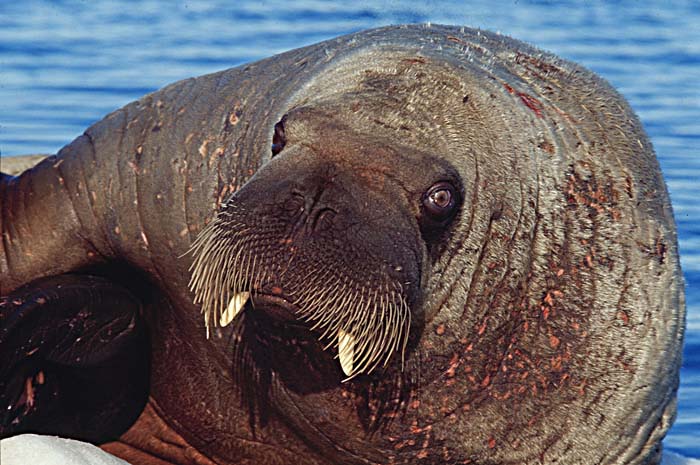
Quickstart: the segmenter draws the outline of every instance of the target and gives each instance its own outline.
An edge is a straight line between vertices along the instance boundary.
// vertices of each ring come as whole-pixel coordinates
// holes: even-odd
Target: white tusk
[[[230,324],[241,311],[249,298],[250,294],[249,292],[241,292],[234,295],[230,301],[225,311],[221,315],[219,322],[221,327],[225,327]]]
[[[355,337],[350,333],[340,329],[338,332],[338,354],[342,370],[348,377],[352,376],[353,372],[355,345]]]

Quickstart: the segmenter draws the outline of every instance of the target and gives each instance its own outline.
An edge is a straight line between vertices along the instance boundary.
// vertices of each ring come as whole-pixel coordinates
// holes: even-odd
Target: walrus
[[[667,191],[651,145],[632,109],[612,87],[588,70],[508,37],[468,28],[426,25],[386,27],[352,34],[228,70],[175,83],[108,115],[58,152],[18,177],[2,176],[1,185],[2,436],[33,432],[89,440],[134,464],[656,464],[675,413],[684,320],[684,298],[674,221]]]

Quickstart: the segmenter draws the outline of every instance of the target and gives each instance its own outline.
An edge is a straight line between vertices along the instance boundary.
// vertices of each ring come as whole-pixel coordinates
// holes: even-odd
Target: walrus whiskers
[[[409,332],[410,312],[398,282],[382,282],[371,288],[359,284],[346,271],[331,267],[311,268],[301,279],[285,276],[297,257],[292,253],[283,267],[275,255],[276,251],[260,246],[261,237],[252,232],[254,228],[235,219],[230,212],[221,212],[198,235],[190,249],[194,257],[191,267],[190,289],[195,295],[194,302],[201,305],[208,337],[213,326],[226,326],[242,312],[246,301],[256,295],[266,284],[282,285],[290,302],[297,308],[296,317],[310,325],[310,330],[317,332],[319,341],[324,341],[324,351],[336,346],[343,370],[348,380],[362,373],[369,374],[379,366],[386,366],[394,352],[400,351],[403,360]],[[230,205],[232,211],[242,212]]]

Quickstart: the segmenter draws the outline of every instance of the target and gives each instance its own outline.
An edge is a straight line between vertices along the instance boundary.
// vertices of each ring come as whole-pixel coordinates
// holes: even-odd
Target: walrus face
[[[191,287],[202,307],[207,327],[247,319],[277,342],[292,334],[297,349],[304,334],[320,342],[322,348],[340,360],[332,370],[330,363],[320,366],[318,350],[306,351],[307,364],[318,370],[329,370],[338,381],[338,364],[347,380],[362,374],[368,375],[391,363],[401,364],[410,338],[420,331],[423,316],[420,309],[421,276],[432,251],[459,210],[462,194],[458,176],[446,163],[407,146],[389,146],[385,141],[367,134],[360,135],[334,116],[332,108],[297,108],[275,125],[271,161],[223,205],[219,213],[196,240]],[[283,379],[304,374],[297,359],[286,377],[284,364],[272,362],[270,369],[282,374]],[[399,163],[415,174],[410,177],[396,175],[394,169]],[[290,362],[287,350],[284,361]]]

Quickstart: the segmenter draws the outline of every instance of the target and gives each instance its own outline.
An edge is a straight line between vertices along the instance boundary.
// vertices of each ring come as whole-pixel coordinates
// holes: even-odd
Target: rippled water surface
[[[679,230],[682,263],[687,285],[688,322],[678,419],[666,441],[667,448],[700,458],[700,182],[700,157],[698,151],[700,133],[700,1],[641,2],[631,1],[494,2],[486,1],[421,2],[397,1],[378,2],[272,1],[207,1],[203,2],[157,1],[0,1],[0,152],[3,156],[56,151],[105,114],[172,81],[219,70],[346,33],[387,24],[425,22],[465,25],[498,31],[529,42],[587,66],[605,77],[628,98],[652,138],[669,187]]]

